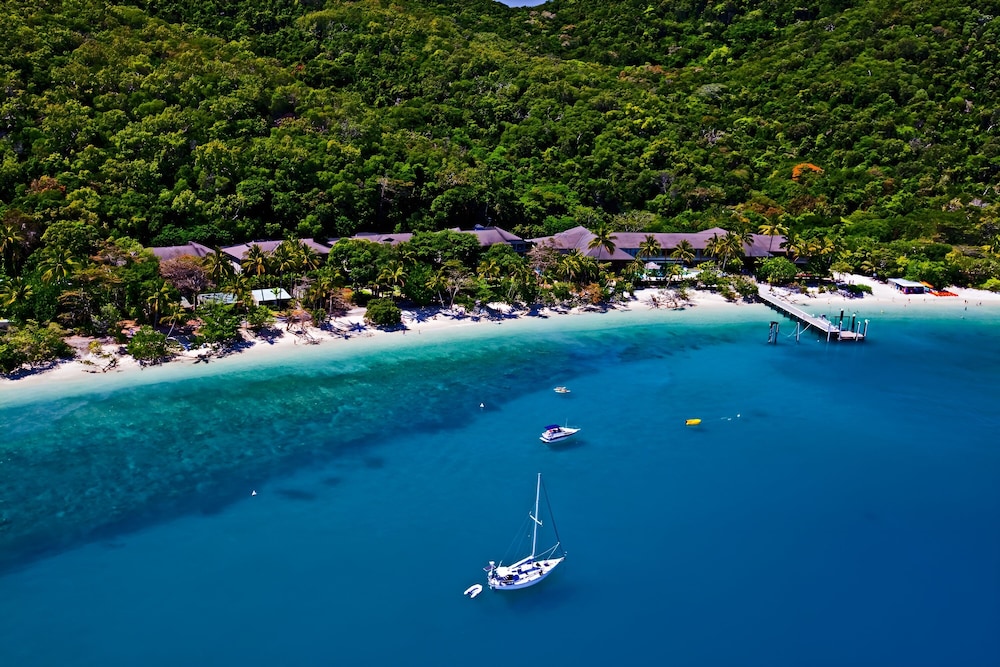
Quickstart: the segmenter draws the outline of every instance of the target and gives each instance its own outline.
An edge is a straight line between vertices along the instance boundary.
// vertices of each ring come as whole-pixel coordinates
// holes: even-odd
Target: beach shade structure
[[[216,292],[214,293],[202,293],[197,295],[196,299],[196,303],[200,305],[208,303],[219,303],[229,305],[236,303],[236,297],[234,294],[222,292]]]
[[[252,298],[257,305],[266,305],[279,307],[292,298],[287,291],[282,288],[273,288],[252,289]]]

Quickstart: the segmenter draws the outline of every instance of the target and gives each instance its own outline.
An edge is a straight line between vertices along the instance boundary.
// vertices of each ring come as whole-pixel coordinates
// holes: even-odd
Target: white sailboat
[[[539,518],[539,506],[542,487],[541,473],[538,473],[534,511],[528,515],[532,523],[532,538],[530,554],[511,565],[498,564],[491,560],[486,568],[488,585],[493,590],[508,590],[528,587],[540,582],[565,559],[566,554],[561,545],[551,512],[551,507],[548,508],[549,521],[552,523],[556,541],[554,545],[540,552],[538,550],[538,529],[544,525]],[[546,506],[549,500],[546,493]]]

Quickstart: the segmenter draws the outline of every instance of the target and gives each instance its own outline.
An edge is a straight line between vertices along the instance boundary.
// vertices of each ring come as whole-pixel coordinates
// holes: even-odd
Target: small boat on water
[[[464,591],[463,595],[464,595],[470,598],[474,598],[482,592],[483,588],[482,584],[474,584]]]
[[[540,440],[546,443],[551,443],[572,436],[582,429],[578,428],[573,428],[566,426],[560,426],[556,424],[548,425],[545,430],[540,436]]]
[[[699,418],[696,418],[692,419],[687,419],[686,421],[686,425],[696,425],[700,424],[702,420]]]
[[[557,386],[559,387],[555,387],[554,391],[557,393],[566,394],[570,393],[570,391],[567,387],[563,386]]]
[[[493,590],[510,590],[528,587],[538,583],[543,579],[565,559],[566,553],[561,544],[548,501],[547,492],[545,497],[547,513],[547,520],[552,526],[554,544],[545,550],[539,551],[538,543],[539,539],[538,531],[544,522],[539,518],[540,500],[543,487],[540,472],[537,478],[534,512],[528,511],[528,519],[532,523],[531,540],[531,549],[529,554],[510,565],[490,561],[486,568],[488,585]]]

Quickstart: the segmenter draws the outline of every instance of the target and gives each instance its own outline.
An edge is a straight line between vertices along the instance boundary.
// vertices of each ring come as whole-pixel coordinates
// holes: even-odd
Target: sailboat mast
[[[539,499],[540,491],[541,475],[539,472],[538,475],[536,489],[536,499],[534,513],[532,517],[533,521],[533,535],[532,544],[531,557],[533,560],[536,552],[537,531],[539,520],[538,522]]]

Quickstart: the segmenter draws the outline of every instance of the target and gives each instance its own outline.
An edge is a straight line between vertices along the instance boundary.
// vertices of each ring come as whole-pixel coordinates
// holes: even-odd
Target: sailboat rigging
[[[543,521],[538,518],[542,485],[541,472],[537,478],[534,512],[528,512],[532,523],[532,534],[531,551],[529,555],[508,566],[491,561],[486,569],[488,586],[493,590],[508,590],[528,587],[541,581],[565,559],[566,553],[562,548],[552,515],[550,506],[548,509],[548,515],[555,534],[555,544],[541,552],[538,551],[538,529],[544,526]],[[546,504],[548,507],[548,497],[546,492]]]

